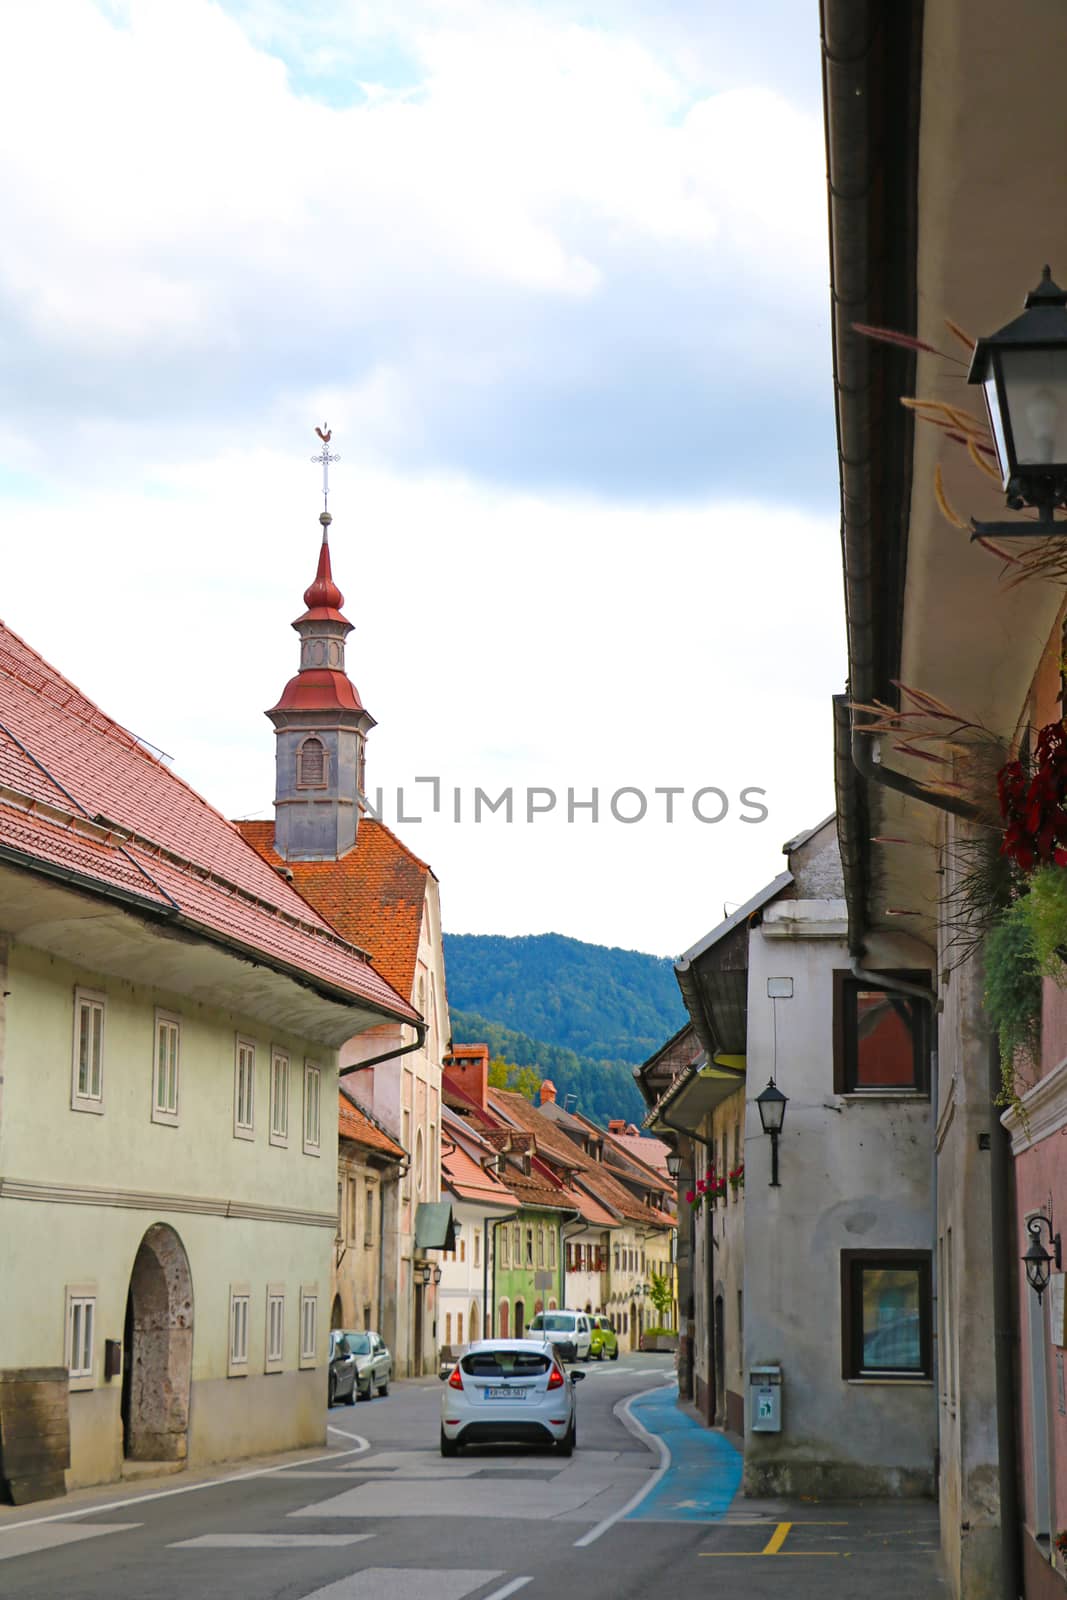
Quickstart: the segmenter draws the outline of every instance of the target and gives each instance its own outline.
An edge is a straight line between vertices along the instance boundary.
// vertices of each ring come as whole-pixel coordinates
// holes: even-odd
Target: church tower
[[[332,515],[325,509],[319,517],[323,532],[316,576],[304,594],[305,612],[291,624],[301,639],[299,672],[286,685],[277,704],[266,713],[276,729],[276,776],[274,850],[286,861],[339,860],[355,847],[359,818],[359,794],[364,791],[364,749],[366,735],[375,724],[345,671],[345,638],[353,629],[341,611],[345,599],[332,578],[328,534]],[[328,431],[323,441],[324,495],[327,491]]]

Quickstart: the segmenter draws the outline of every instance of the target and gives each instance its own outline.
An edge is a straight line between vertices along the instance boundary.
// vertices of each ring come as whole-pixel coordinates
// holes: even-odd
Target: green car
[[[619,1353],[617,1337],[609,1317],[603,1314],[589,1315],[590,1331],[590,1357],[602,1360],[607,1356],[613,1361],[617,1360]]]

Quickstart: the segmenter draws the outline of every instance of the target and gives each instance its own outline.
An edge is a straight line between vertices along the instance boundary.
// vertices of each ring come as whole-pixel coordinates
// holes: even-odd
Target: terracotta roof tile
[[[244,821],[236,824],[244,838],[271,867],[285,866],[292,871],[294,888],[344,937],[370,954],[375,966],[398,993],[412,997],[427,883],[433,871],[407,848],[385,825],[367,816],[360,820],[355,848],[338,861],[283,863],[273,848],[274,830],[273,821]]]
[[[373,967],[245,843],[237,829],[124,728],[120,726],[0,622],[0,842],[36,863],[52,865],[64,859],[103,892],[136,892],[192,926],[285,969],[295,969],[389,1015],[411,1017],[411,1009]]]
[[[343,1092],[343,1091],[339,1091],[339,1118],[338,1125],[340,1137],[345,1138],[388,1155],[397,1160],[406,1160],[406,1155],[402,1147],[393,1140],[360,1108]]]
[[[515,1204],[515,1196],[497,1176],[481,1167],[468,1153],[456,1145],[450,1153],[442,1151],[442,1176],[453,1191],[462,1198],[503,1205]]]

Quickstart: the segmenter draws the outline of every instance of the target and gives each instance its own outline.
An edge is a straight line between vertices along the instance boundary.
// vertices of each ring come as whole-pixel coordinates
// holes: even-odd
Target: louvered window
[[[326,749],[319,739],[313,737],[305,740],[300,748],[298,758],[298,786],[303,787],[326,787]]]

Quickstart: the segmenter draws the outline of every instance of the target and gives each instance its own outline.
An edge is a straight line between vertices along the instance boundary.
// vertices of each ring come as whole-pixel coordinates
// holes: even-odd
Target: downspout
[[[715,1245],[713,1227],[710,1214],[708,1214],[706,1224],[705,1273],[706,1280],[707,1336],[709,1356],[709,1384],[711,1420],[713,1426],[718,1407],[717,1378],[717,1362],[714,1293],[714,1255]],[[713,1150],[713,1143],[671,1121],[665,1113],[661,1112],[656,1119],[677,1133],[682,1134],[692,1142],[703,1146],[706,1152]],[[692,1269],[690,1275],[693,1282]]]
[[[994,1321],[994,1364],[997,1399],[997,1430],[1001,1504],[1000,1530],[1004,1593],[1011,1600],[1023,1593],[1019,1516],[1005,1517],[1004,1505],[1015,1508],[1019,1505],[1016,1448],[1013,1295],[1013,1226],[1014,1212],[1013,1173],[1010,1134],[995,1114],[990,1143],[992,1234],[992,1281]],[[995,1034],[988,1040],[990,1100],[994,1105],[1002,1087],[999,1041]],[[1004,1396],[1010,1397],[1010,1403],[1001,1403]]]
[[[428,1024],[420,1019],[412,1024],[416,1030],[416,1040],[408,1045],[384,1052],[376,1056],[349,1065],[340,1069],[339,1076],[343,1077],[401,1057],[420,1049],[425,1042]]]

